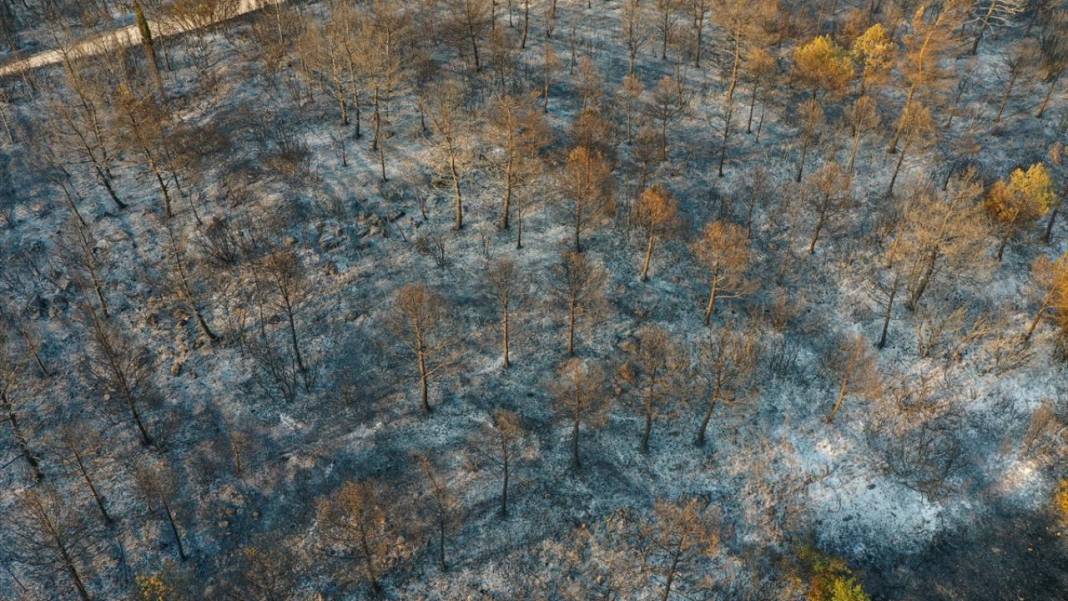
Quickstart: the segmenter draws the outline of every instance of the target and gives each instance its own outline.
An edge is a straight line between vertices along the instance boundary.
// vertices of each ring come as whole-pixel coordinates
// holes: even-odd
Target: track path
[[[47,50],[10,62],[0,67],[0,77],[11,75],[28,70],[59,63],[63,60],[64,53],[74,56],[85,56],[92,55],[116,48],[133,46],[140,43],[140,37],[136,24],[131,25],[105,33],[95,35],[64,49],[59,48]],[[149,19],[149,26],[153,36],[157,38],[178,35],[195,29],[200,25],[184,20],[175,19],[169,20],[155,20]],[[286,0],[239,0],[236,8],[217,19],[212,24],[228,20],[263,8],[268,5],[279,4]]]

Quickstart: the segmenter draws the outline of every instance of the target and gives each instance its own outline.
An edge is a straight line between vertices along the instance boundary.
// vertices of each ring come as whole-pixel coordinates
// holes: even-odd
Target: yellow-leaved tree
[[[819,36],[797,48],[794,53],[795,73],[799,80],[811,90],[814,98],[819,97],[821,93],[838,96],[844,93],[854,74],[854,65],[848,52],[836,43],[828,36]]]
[[[993,185],[986,198],[985,206],[999,232],[1000,241],[997,253],[998,261],[1002,259],[1004,250],[1011,238],[1027,224],[1046,214],[1054,204],[1055,195],[1052,177],[1043,163],[1037,163],[1025,170],[1021,168],[1014,170],[1007,179],[1000,180]]]
[[[897,49],[896,45],[882,24],[876,23],[868,28],[855,39],[851,46],[851,54],[856,63],[860,65],[861,75],[859,92],[861,96],[865,95],[869,87],[884,82],[891,70]]]

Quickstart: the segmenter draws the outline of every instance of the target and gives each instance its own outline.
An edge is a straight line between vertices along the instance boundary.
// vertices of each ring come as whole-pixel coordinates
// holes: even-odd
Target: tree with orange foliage
[[[738,225],[722,221],[712,221],[705,225],[700,237],[692,246],[692,251],[698,261],[708,270],[710,290],[704,313],[704,324],[709,325],[718,299],[736,297],[748,292],[749,283],[744,276],[750,262],[750,242],[744,229]]]
[[[660,238],[671,235],[673,229],[678,223],[678,210],[676,201],[669,191],[663,186],[659,184],[655,184],[642,192],[636,207],[636,222],[646,233],[646,249],[640,273],[640,281],[647,281],[652,257],[656,242]]]
[[[532,97],[506,95],[494,101],[489,112],[488,124],[491,137],[499,151],[496,162],[504,190],[499,224],[501,229],[509,229],[512,203],[514,192],[528,183],[540,172],[541,161],[538,153],[550,142],[551,134],[542,112],[536,107]]]
[[[829,358],[829,363],[838,380],[838,392],[831,410],[826,418],[827,423],[831,423],[840,411],[846,398],[852,395],[871,399],[881,391],[882,385],[875,358],[866,339],[859,334],[853,333],[844,337]]]
[[[1063,303],[1068,299],[1068,253],[1054,260],[1045,255],[1039,256],[1032,265],[1032,278],[1040,294],[1039,307],[1022,340],[1028,341],[1033,334],[1043,317],[1047,316],[1054,304]]]
[[[960,0],[953,0],[941,4],[938,10],[930,10],[931,4],[927,3],[920,6],[913,15],[908,33],[903,38],[905,52],[898,67],[908,85],[905,101],[895,133],[888,148],[890,154],[897,152],[898,143],[908,124],[908,118],[914,102],[946,89],[953,80],[953,71],[943,68],[944,59],[958,50],[959,40],[957,33],[965,16],[968,3]]]
[[[420,382],[420,397],[423,410],[428,413],[432,410],[429,401],[429,382],[434,369],[431,365],[431,361],[437,359],[438,354],[446,348],[450,340],[444,331],[445,321],[448,314],[445,299],[424,284],[411,283],[404,286],[397,292],[394,302],[394,312],[390,314],[386,326],[391,333],[410,352],[417,365]]]
[[[389,509],[394,507],[381,484],[371,481],[347,481],[332,494],[317,501],[316,526],[323,545],[335,553],[340,552],[362,564],[363,576],[373,591],[381,591],[380,579],[382,574],[403,556],[408,547],[393,527],[399,522],[390,519]]]
[[[796,77],[812,92],[812,98],[818,100],[825,96],[837,97],[843,95],[854,75],[854,65],[848,52],[837,44],[828,36],[818,36],[798,47],[794,53],[794,70]]]
[[[564,253],[561,261],[552,268],[553,281],[552,294],[560,302],[567,305],[567,353],[574,356],[576,324],[579,316],[588,313],[598,305],[603,298],[607,274],[602,266],[581,253],[570,251]]]
[[[597,364],[578,359],[570,359],[559,368],[557,377],[553,379],[551,386],[556,402],[557,413],[571,425],[571,447],[572,465],[576,468],[581,467],[579,438],[582,425],[588,428],[598,428],[606,424],[609,401],[604,370]]]
[[[654,567],[662,570],[664,586],[660,601],[668,601],[675,582],[688,568],[692,569],[699,560],[715,556],[719,551],[718,520],[705,504],[694,498],[686,501],[669,502],[665,500],[658,500],[655,505],[652,519],[641,526],[640,533],[650,550],[650,560]]]
[[[613,184],[611,170],[601,153],[585,146],[579,146],[570,151],[565,167],[562,185],[565,198],[571,203],[571,213],[574,236],[573,240],[575,252],[582,252],[581,239],[582,232],[591,222],[608,214],[613,206]]]
[[[836,163],[827,163],[812,175],[806,185],[803,197],[811,211],[815,216],[815,223],[808,250],[814,256],[817,243],[825,229],[838,227],[843,217],[855,204],[851,188],[851,177]]]

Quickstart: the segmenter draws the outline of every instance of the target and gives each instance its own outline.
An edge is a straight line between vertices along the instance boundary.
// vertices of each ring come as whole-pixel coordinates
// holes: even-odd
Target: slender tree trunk
[[[45,378],[50,378],[52,375],[51,371],[45,365],[40,355],[38,345],[32,340],[27,332],[23,328],[18,328],[19,333],[34,359],[34,361],[41,373],[41,376]]]
[[[1003,260],[1003,255],[1006,248],[1010,239],[1012,234],[1012,230],[1006,226],[1005,230],[1005,234],[1001,237],[998,248],[996,253],[996,257],[999,263]]]
[[[93,601],[87,590],[77,569],[74,564],[73,559],[64,544],[60,541],[56,541],[61,557],[63,564],[75,587],[81,600],[84,601]]]
[[[506,230],[510,228],[510,214],[513,186],[513,159],[511,151],[506,165],[505,172],[505,193],[503,201],[501,220],[500,225],[501,229]]]
[[[905,117],[911,108],[912,101],[916,90],[916,84],[913,84],[910,88],[906,98],[906,101],[903,107],[900,119],[896,128],[887,152],[892,154],[897,152],[897,145],[900,138],[903,133],[905,124]]]
[[[826,418],[826,423],[832,423],[837,414],[840,410],[842,406],[848,391],[848,387],[849,383],[847,378],[840,386],[837,397],[831,411]]]
[[[508,307],[505,305],[503,312],[502,328],[503,332],[503,366],[506,368],[510,367],[510,317]]]
[[[979,45],[983,37],[989,26],[990,20],[996,7],[998,6],[998,2],[990,2],[989,8],[982,19],[980,24],[980,28],[974,40],[970,53],[975,56]]]
[[[16,413],[7,400],[3,399],[4,403],[8,411],[8,420],[12,430],[13,435],[20,452],[30,469],[35,482],[43,481],[44,477],[38,460],[29,447],[29,445],[24,433],[21,428]]]
[[[807,157],[807,153],[810,145],[810,136],[805,135],[803,141],[795,178],[795,183],[800,183],[802,180],[803,168]]]
[[[305,382],[307,386],[307,368],[303,360],[298,341],[298,338],[295,326],[294,312],[292,307],[288,298],[284,299],[291,344],[293,350],[296,363],[301,374],[305,374]]]
[[[455,152],[450,152],[450,169],[454,185],[455,203],[455,229],[460,231],[463,227],[463,202],[460,184],[460,177],[456,163]]]
[[[823,228],[825,226],[827,210],[825,206],[820,211],[817,223],[809,247],[809,254],[814,255],[816,246]],[[825,204],[827,201],[825,198]]]
[[[573,246],[574,252],[578,253],[582,252],[581,242],[580,238],[582,222],[583,217],[581,203],[575,199],[574,212]]]
[[[891,318],[894,301],[899,288],[900,278],[895,274],[888,297],[888,300],[885,307],[880,339],[877,345],[877,349],[884,349],[887,340],[888,326]]]
[[[432,410],[428,400],[429,394],[429,376],[426,361],[425,351],[422,347],[422,343],[420,343],[420,347],[417,353],[417,357],[420,376],[421,398],[421,403],[425,413],[429,414]]]
[[[475,64],[476,72],[481,72],[482,68],[480,60],[479,50],[477,42],[477,36],[473,30],[469,30],[469,37],[471,44]]]
[[[525,50],[528,36],[529,26],[529,6],[530,0],[524,0],[524,8],[523,23],[521,43],[520,47]]]
[[[516,231],[517,234],[516,239],[516,248],[517,250],[522,248],[523,216],[522,207],[520,207],[517,212]]]
[[[576,318],[577,307],[575,302],[571,301],[569,304],[568,323],[568,342],[567,351],[570,356],[574,356],[574,337]]]
[[[1048,105],[1054,92],[1059,79],[1059,77],[1051,79],[1046,93],[1035,116],[1037,118],[1042,118],[1048,107]]]
[[[1019,74],[1020,68],[1017,67],[1012,69],[1009,81],[1004,92],[1000,103],[998,112],[994,121],[995,124],[1000,123],[1015,84]]]
[[[75,458],[79,472],[89,489],[96,505],[106,525],[112,524],[113,520],[107,510],[103,499],[95,485],[81,455],[77,450],[76,445],[71,445],[70,449]]]
[[[733,111],[733,98],[736,87],[739,68],[740,56],[740,39],[736,35],[734,46],[734,56],[731,77],[726,98],[726,109],[725,118],[718,170],[718,176],[723,178],[726,151]]]
[[[752,125],[757,97],[759,90],[758,83],[754,82],[749,105],[746,131],[747,135],[752,133]]]
[[[444,515],[439,516],[438,527],[439,533],[438,540],[438,556],[440,568],[443,572],[447,570],[447,565],[445,553],[445,541],[446,523]]]
[[[718,274],[714,273],[711,281],[709,297],[706,306],[704,316],[704,324],[708,326],[714,311],[718,292]]]
[[[641,281],[648,281],[648,274],[650,266],[652,253],[653,253],[655,242],[655,235],[650,232],[648,239],[646,251],[640,276]]]
[[[905,158],[910,139],[906,137],[903,142],[900,152],[887,192],[887,196],[892,196],[894,187],[902,165]]]
[[[682,553],[681,548],[681,537],[680,542],[676,547],[667,575],[664,590],[660,601],[668,601],[680,558]]]
[[[508,489],[510,474],[508,453],[503,454],[503,474],[502,489],[500,513],[502,517],[508,515]]]
[[[188,558],[170,506],[165,497],[161,493],[160,498],[166,517],[173,535],[175,539],[180,560],[185,562]]]
[[[646,399],[646,408],[644,418],[644,427],[640,445],[640,452],[646,455],[649,451],[650,441],[653,422],[653,413],[651,405],[652,401],[651,399]]]
[[[580,420],[576,418],[573,422],[571,442],[572,462],[574,468],[577,469],[581,467],[579,448]]]
[[[98,165],[94,163],[94,169],[96,172],[101,183],[102,184],[118,210],[122,210],[127,208],[127,204],[120,199],[112,185],[110,175]]]
[[[1059,202],[1052,210],[1049,218],[1047,222],[1043,239],[1044,243],[1049,244],[1051,240],[1052,232],[1058,212],[1060,208]]]
[[[374,564],[373,556],[367,536],[366,529],[361,525],[360,534],[360,538],[365,570],[372,589],[377,592],[381,590],[378,580],[378,576]]]
[[[152,437],[148,432],[147,429],[143,422],[140,414],[133,399],[131,394],[127,391],[125,395],[127,399],[127,404],[141,437],[142,442],[144,446],[151,446],[155,443]]]
[[[925,260],[925,264],[923,272],[917,284],[910,294],[906,307],[911,311],[915,309],[920,299],[928,286],[936,264],[938,256],[938,250],[932,250]]]
[[[1030,339],[1037,327],[1049,305],[1050,295],[1048,292],[1046,296],[1043,300],[1039,309],[1036,313],[1027,330],[1023,338],[1025,342]]]
[[[713,415],[717,400],[715,394],[709,401],[700,426],[695,442],[696,446],[703,447],[706,441],[706,434],[708,426]]]
[[[852,177],[855,171],[855,160],[858,154],[861,138],[861,133],[859,130],[855,130],[851,147],[850,158],[848,162],[847,171]]]

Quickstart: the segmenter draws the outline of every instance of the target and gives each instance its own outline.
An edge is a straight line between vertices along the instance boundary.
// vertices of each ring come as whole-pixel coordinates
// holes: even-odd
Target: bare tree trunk
[[[909,137],[906,137],[902,144],[899,157],[892,175],[887,193],[887,196],[892,196],[893,190],[902,165],[905,158],[909,142]]]
[[[835,417],[840,410],[848,391],[848,387],[849,383],[847,378],[840,386],[838,395],[831,411],[826,418],[826,423],[832,423]]]
[[[504,453],[502,465],[503,467],[503,474],[501,504],[500,510],[501,516],[507,516],[508,512],[508,489],[510,474],[509,458],[507,453]]]
[[[502,327],[503,333],[503,366],[506,368],[510,367],[510,317],[508,308],[504,307]]]
[[[980,24],[980,28],[973,43],[970,53],[975,56],[979,45],[990,24],[990,20],[998,4],[997,2],[991,1],[988,9],[981,20]]]
[[[421,342],[420,347],[417,353],[418,364],[420,373],[421,401],[424,412],[429,414],[432,410],[428,400],[429,392],[429,376],[426,361],[426,354]]]
[[[1014,67],[1011,72],[1010,79],[1003,94],[999,107],[999,109],[994,121],[995,124],[1000,123],[1013,89],[1018,77],[1021,67]]]
[[[905,121],[905,117],[911,108],[911,104],[916,90],[916,84],[913,84],[910,88],[897,126],[894,135],[888,148],[888,153],[892,154],[897,152],[897,145],[900,138],[904,131]]]
[[[855,171],[855,162],[859,149],[861,138],[861,133],[859,130],[855,130],[852,142],[849,163],[848,161],[847,171],[851,177]]]
[[[648,238],[647,247],[640,276],[640,281],[648,281],[648,274],[650,266],[652,253],[653,253],[655,242],[655,236],[651,232]]]
[[[77,448],[76,444],[71,444],[69,447],[75,458],[78,469],[80,474],[86,483],[101,514],[105,524],[109,525],[114,522],[107,510],[103,498],[99,493],[84,462],[84,460]]]
[[[681,556],[681,538],[680,543],[676,548],[673,555],[672,562],[669,568],[661,601],[668,601],[679,561]]]
[[[703,447],[706,441],[706,432],[715,408],[717,400],[715,394],[709,401],[709,402],[701,423],[695,442],[696,446]]]
[[[1005,234],[1001,237],[998,248],[997,247],[996,257],[999,262],[1003,261],[1003,255],[1009,241],[1011,237],[1012,230],[1008,228],[1005,228]]]
[[[802,180],[803,168],[806,160],[807,154],[810,144],[810,136],[805,135],[803,141],[795,178],[795,183],[800,183]]]
[[[460,231],[463,227],[463,202],[460,184],[460,178],[453,149],[450,153],[450,169],[454,185],[455,203],[455,229]]]
[[[715,309],[718,291],[718,278],[717,274],[713,274],[712,280],[710,286],[710,292],[704,315],[704,324],[708,327],[712,315]]]
[[[1044,243],[1049,244],[1051,240],[1052,232],[1058,212],[1060,208],[1060,204],[1057,204],[1052,210],[1050,214],[1050,218],[1048,219],[1043,238]]]
[[[723,178],[727,143],[729,137],[729,133],[733,112],[733,98],[736,87],[739,68],[740,56],[740,40],[736,35],[734,47],[734,56],[731,77],[726,98],[726,109],[725,118],[718,169],[718,176]]]
[[[809,245],[809,254],[814,255],[816,245],[826,221],[826,215],[827,211],[826,206],[821,208],[815,229]],[[825,203],[828,201],[825,198]]]
[[[1025,342],[1030,339],[1037,327],[1049,305],[1050,295],[1048,292],[1046,296],[1043,300],[1040,307],[1036,313],[1027,330],[1023,338]]]
[[[81,600],[84,601],[93,601],[84,584],[69,552],[64,544],[60,541],[56,541],[61,557],[63,563],[65,568],[72,580]]]
[[[877,345],[877,349],[884,349],[887,340],[888,326],[891,318],[894,301],[899,288],[900,278],[895,275],[885,308],[883,322],[880,339]]]
[[[567,351],[569,355],[574,356],[574,337],[577,307],[573,301],[569,303],[568,328],[568,342]]]
[[[300,349],[295,325],[294,310],[287,295],[283,295],[283,301],[284,301],[291,344],[298,369],[304,377],[306,387],[308,387],[308,378],[307,374],[308,370],[304,362]]]
[[[520,48],[525,49],[528,36],[529,26],[529,8],[530,0],[524,0],[524,6],[523,25],[521,43]]]
[[[500,228],[506,230],[510,228],[510,213],[513,185],[513,164],[514,160],[510,151],[510,155],[506,164],[505,179],[506,186],[502,209],[501,221]]]
[[[12,433],[21,454],[28,465],[31,471],[34,481],[39,482],[45,478],[40,468],[40,463],[29,447],[28,442],[18,420],[17,414],[4,393],[0,393],[0,400],[8,412],[8,421],[11,427]]]
[[[1042,118],[1047,108],[1056,87],[1059,78],[1054,78],[1049,84],[1046,95],[1045,95],[1035,116],[1037,118]]]
[[[646,403],[647,404],[644,417],[644,427],[640,445],[640,452],[646,455],[649,451],[649,446],[653,421],[653,412],[651,406],[652,400],[647,398]]]
[[[576,418],[573,422],[571,443],[572,461],[573,466],[576,470],[581,467],[579,448],[580,420]]]
[[[379,591],[380,587],[377,574],[375,569],[373,556],[367,536],[366,527],[361,523],[360,530],[360,540],[363,553],[365,568],[369,582],[371,583],[371,588],[375,591]]]
[[[935,267],[938,256],[937,250],[933,250],[925,260],[924,270],[917,285],[911,292],[906,306],[910,311],[915,309],[919,301],[926,289],[929,283]]]
[[[189,558],[186,552],[170,506],[164,494],[160,494],[160,500],[164,510],[164,512],[173,535],[175,539],[180,561],[185,561]]]

